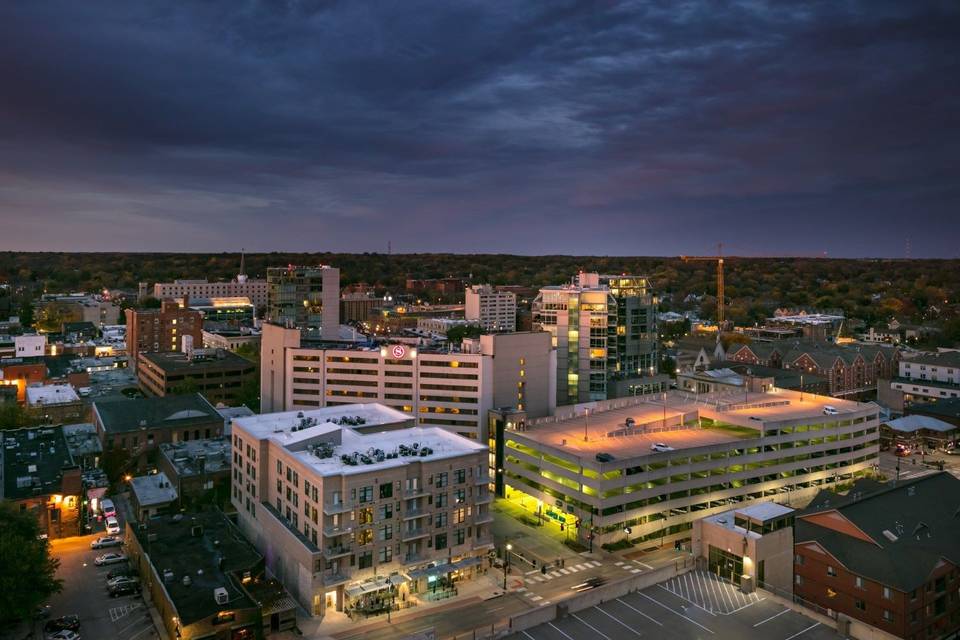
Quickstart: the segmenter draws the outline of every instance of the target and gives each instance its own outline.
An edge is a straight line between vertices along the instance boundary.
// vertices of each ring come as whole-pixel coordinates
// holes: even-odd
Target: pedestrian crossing
[[[555,567],[550,571],[544,574],[537,570],[528,572],[526,577],[528,581],[542,583],[562,576],[574,574],[588,569],[602,566],[602,562],[591,560],[567,567]]]
[[[641,573],[642,569],[637,565],[641,564],[636,561],[630,562],[620,561],[616,561],[615,565],[633,574]]]

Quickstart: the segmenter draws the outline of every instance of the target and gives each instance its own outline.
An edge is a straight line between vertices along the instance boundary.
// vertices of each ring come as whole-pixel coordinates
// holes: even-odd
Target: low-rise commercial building
[[[900,638],[948,638],[960,631],[960,500],[960,480],[947,473],[942,473],[862,490],[855,487],[845,496],[828,493],[817,497],[809,507],[795,516],[794,593],[798,598],[845,617],[853,618]]]
[[[638,542],[661,541],[687,536],[694,520],[730,509],[732,505],[772,499],[800,500],[825,486],[871,473],[879,452],[879,409],[877,405],[770,389],[765,393],[695,394],[675,392],[637,399],[622,399],[559,409],[554,416],[532,420],[519,413],[491,412],[490,441],[497,493],[526,508],[552,526],[559,526],[586,545],[591,542],[591,525],[597,542],[615,542],[626,535]]]
[[[373,600],[392,606],[392,600],[413,603],[432,592],[450,593],[455,582],[486,570],[485,559],[493,544],[485,446],[434,427],[414,427],[411,417],[379,404],[358,404],[307,411],[276,413],[235,419],[232,427],[233,459],[232,501],[238,512],[240,527],[267,558],[269,571],[279,578],[308,612],[319,617],[329,610],[369,611]]]
[[[246,346],[259,352],[260,344],[260,335],[259,331],[239,329],[234,331],[228,330],[203,331],[202,334],[204,348],[222,349],[233,352],[237,351],[242,346]]]
[[[369,293],[353,292],[347,292],[342,295],[340,299],[340,322],[345,324],[353,322],[368,322],[371,317],[374,313],[384,302],[383,298],[379,298]]]
[[[212,438],[161,444],[157,466],[160,472],[164,473],[177,492],[181,504],[186,505],[206,502],[220,505],[228,501],[230,492],[231,445],[229,438]]]
[[[188,353],[176,352],[141,354],[137,373],[141,389],[149,396],[160,396],[181,393],[185,390],[202,393],[210,402],[230,404],[235,402],[242,386],[256,375],[256,365],[252,361],[225,350],[198,350]]]
[[[738,585],[748,593],[760,586],[781,594],[790,593],[793,587],[793,531],[794,509],[774,502],[761,502],[706,517],[693,523],[692,552],[710,572]]]
[[[203,317],[204,323],[222,323],[228,326],[237,327],[252,324],[256,316],[256,308],[249,298],[240,296],[233,296],[229,297],[190,298],[190,308],[200,312]]]
[[[474,439],[485,439],[486,411],[492,407],[517,406],[531,416],[549,415],[555,405],[555,351],[546,332],[491,334],[463,342],[460,350],[415,348],[402,344],[344,347],[306,342],[299,330],[264,324],[261,356],[261,407],[263,411],[309,409],[342,404],[378,402],[417,417],[417,425],[438,426]]]
[[[158,444],[223,437],[223,418],[211,404],[201,395],[196,393],[154,398],[97,400],[93,405],[93,420],[106,453],[120,448],[127,452],[133,460],[134,468],[144,469],[148,457],[152,458]]]
[[[81,502],[83,494],[81,470],[71,457],[61,426],[51,426],[1,431],[4,446],[0,450],[0,499],[19,505],[20,510],[31,512],[37,517],[41,532],[52,538],[75,536],[81,534]]]
[[[183,306],[177,300],[163,300],[160,309],[126,309],[126,322],[127,326],[126,343],[130,367],[136,371],[141,353],[162,353],[182,350],[184,337],[189,337],[195,345],[202,344],[202,317],[200,313],[189,308],[189,298],[183,298]]]
[[[265,575],[263,558],[225,515],[218,511],[205,511],[172,518],[152,518],[140,523],[126,523],[127,554],[138,571],[144,589],[150,593],[152,605],[156,607],[167,637],[183,640],[259,640],[276,632],[291,632],[296,626],[295,603],[279,583]]]
[[[165,283],[156,283],[153,288],[153,297],[159,300],[174,298],[181,299],[185,296],[192,298],[244,297],[249,299],[257,308],[266,308],[268,301],[268,284],[266,280],[249,280],[246,276],[241,274],[237,279],[227,282],[210,282],[205,279],[183,279]]]
[[[167,511],[169,507],[177,501],[178,497],[176,489],[164,473],[160,472],[155,474],[134,477],[129,480],[131,503],[134,516],[139,522],[144,522],[151,517]]]
[[[950,351],[941,353],[919,355],[908,360],[901,360],[898,365],[897,376],[890,381],[891,390],[902,395],[902,406],[908,406],[914,403],[920,403],[960,397],[960,352]]]
[[[84,471],[99,468],[103,449],[95,426],[91,423],[78,423],[76,424],[65,424],[62,428],[69,452],[74,463],[78,465]]]
[[[26,405],[28,409],[46,423],[78,422],[85,418],[87,411],[86,407],[72,386],[68,384],[52,384],[48,385],[34,385],[26,388]]]

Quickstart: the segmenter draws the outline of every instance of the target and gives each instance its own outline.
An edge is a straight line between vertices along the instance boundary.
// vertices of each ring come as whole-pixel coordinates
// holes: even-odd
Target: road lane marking
[[[610,618],[626,628],[638,636],[642,636],[642,634],[634,629],[611,614],[607,612],[599,607],[595,607],[595,610],[606,615]]]
[[[549,625],[565,637],[569,639],[570,640],[576,640],[561,630],[557,627],[551,622],[548,622]]]
[[[653,622],[659,626],[663,626],[663,624],[640,610],[627,603],[619,598],[616,598],[616,601],[620,603]]]
[[[636,562],[649,570],[653,570],[655,568],[654,567],[645,563],[638,561],[634,561]]]
[[[806,632],[811,630],[821,624],[820,622],[816,622],[816,623],[786,638],[783,640],[791,640]]]
[[[715,634],[713,631],[685,615],[676,611],[668,606],[661,603],[655,599],[639,591],[638,595],[647,599],[679,616],[711,634]],[[791,640],[789,638],[785,640]]]
[[[782,615],[792,610],[788,608],[782,611],[767,618],[753,625],[753,627],[757,627]]]

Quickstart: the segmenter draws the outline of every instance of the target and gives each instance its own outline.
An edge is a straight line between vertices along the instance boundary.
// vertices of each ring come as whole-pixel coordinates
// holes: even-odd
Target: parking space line
[[[817,622],[812,625],[784,639],[785,640],[791,640],[799,636],[804,633],[813,629],[821,624],[820,622]]]
[[[663,626],[663,624],[659,621],[646,614],[640,610],[625,602],[619,598],[616,598],[616,601],[620,603],[653,622],[659,626]]]
[[[782,611],[767,618],[753,625],[753,627],[757,627],[782,615],[792,610],[788,608]]]
[[[710,605],[706,607],[710,613],[714,613],[714,608],[711,601],[709,599],[707,593],[707,585],[706,585],[702,575],[698,574],[698,587],[701,595],[701,599],[704,605]]]
[[[530,635],[527,631],[523,630],[521,632],[530,640],[536,640],[534,637]]]
[[[561,630],[557,627],[551,622],[548,622],[549,625],[565,637],[569,639],[570,640],[574,640],[574,638],[573,638]]]
[[[731,615],[765,600],[765,598],[759,598],[754,600],[748,598],[748,602],[740,607],[729,612],[724,615]]]
[[[611,638],[594,627],[572,612],[571,616],[575,619],[583,624],[607,640],[612,640]]]
[[[127,640],[133,640],[148,630],[152,631],[155,628],[151,619],[149,625],[129,638]]]
[[[623,626],[638,636],[643,636],[640,633],[608,612],[607,612],[598,606],[593,609],[607,616],[619,624]]]
[[[715,616],[716,614],[696,602],[685,597],[682,594],[671,591],[665,588],[660,585],[656,585],[665,591],[681,599],[702,610],[712,616]]]
[[[653,602],[659,606],[687,620],[696,626],[712,634],[714,633],[713,631],[685,615],[676,611],[644,593],[638,592],[639,595]],[[789,638],[785,640],[790,640]]]

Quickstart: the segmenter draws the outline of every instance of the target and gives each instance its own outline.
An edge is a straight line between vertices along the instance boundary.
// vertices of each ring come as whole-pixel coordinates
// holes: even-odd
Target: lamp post
[[[507,578],[509,570],[510,558],[510,553],[512,549],[512,544],[508,542],[505,546],[504,560],[503,569],[503,588],[506,592],[507,586]]]

